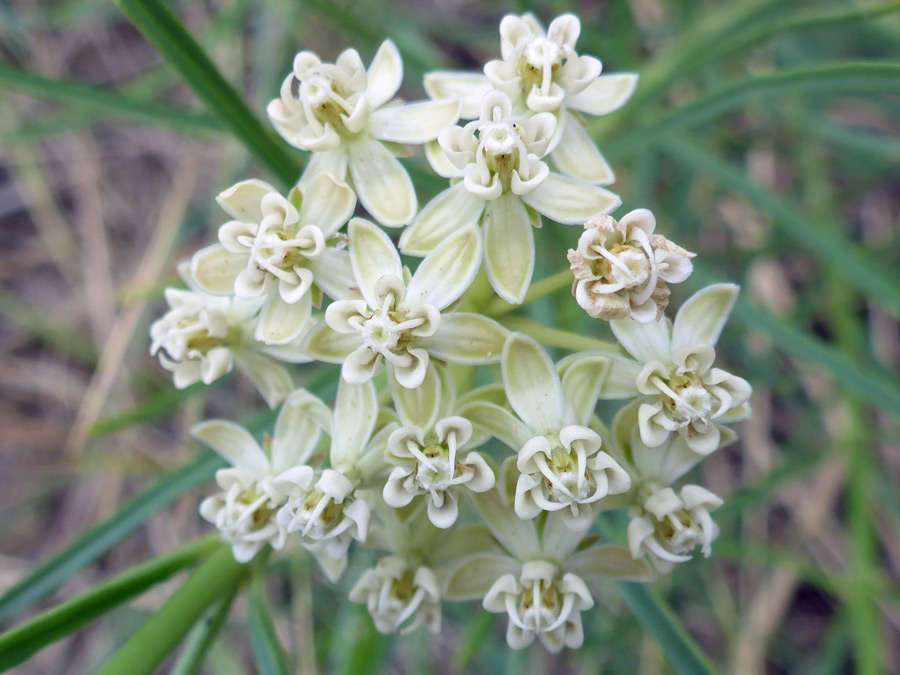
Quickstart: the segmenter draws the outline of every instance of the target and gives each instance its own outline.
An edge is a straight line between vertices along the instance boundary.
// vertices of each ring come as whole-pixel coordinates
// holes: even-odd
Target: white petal
[[[422,303],[430,304],[439,310],[444,309],[458,298],[471,284],[480,266],[482,257],[482,244],[480,231],[472,224],[455,233],[440,244],[420,263],[409,284],[404,304],[412,309]]]
[[[668,362],[671,358],[670,335],[670,328],[668,320],[664,317],[660,320],[647,324],[642,324],[631,319],[614,320],[609,322],[612,331],[619,342],[639,363],[643,364],[658,360]]]
[[[555,173],[551,173],[536,190],[522,196],[524,202],[543,215],[561,224],[582,224],[593,217],[611,212],[621,204],[621,199],[613,193],[600,187],[592,185]]]
[[[609,544],[592,546],[569,557],[566,562],[566,569],[581,578],[588,584],[601,582],[612,579],[625,581],[646,582],[653,581],[655,575],[645,560],[635,560],[627,547]]]
[[[228,251],[220,244],[214,244],[196,252],[191,261],[191,274],[198,287],[205,292],[215,295],[234,295],[235,280],[240,273],[247,268],[249,257],[246,253],[233,253]]]
[[[235,353],[235,361],[239,370],[252,380],[255,386],[270,408],[274,408],[292,392],[294,387],[290,374],[282,365],[262,355],[246,350],[242,350]]]
[[[303,196],[299,213],[299,226],[314,225],[318,227],[326,238],[338,231],[349,219],[355,210],[356,202],[355,194],[342,179],[327,173],[320,173],[310,180],[302,193]]]
[[[496,488],[487,492],[481,493],[470,493],[471,499],[481,519],[501,545],[514,556],[523,560],[527,560],[540,555],[540,544],[535,523],[531,520],[521,520],[508,505],[503,503]]]
[[[253,179],[243,181],[220,193],[216,198],[217,202],[233,219],[247,223],[260,223],[262,219],[261,203],[264,196],[270,193],[279,193],[273,186],[261,180]]]
[[[362,340],[358,333],[339,333],[330,328],[325,322],[319,322],[311,330],[301,346],[302,352],[317,360],[329,363],[342,364],[346,358],[362,344]]]
[[[432,356],[448,362],[469,365],[477,365],[499,362],[509,331],[496,322],[482,315],[471,313],[452,313],[442,317],[440,327],[436,335],[421,339],[421,343]]]
[[[380,307],[375,288],[376,283],[383,275],[392,275],[402,279],[402,271],[400,258],[391,240],[385,232],[370,222],[360,218],[355,218],[350,221],[349,229],[351,261],[359,289],[370,307]]]
[[[608,371],[610,367],[610,358],[607,354],[590,353],[571,360],[567,359],[562,374],[561,386],[566,407],[572,414],[574,423],[580,425],[587,425],[592,413],[593,413]]]
[[[702,344],[715,345],[738,297],[739,289],[738,285],[725,283],[712,285],[702,289],[690,297],[679,310],[675,319],[672,335],[672,347],[673,351],[681,347]]]
[[[442,384],[434,363],[429,363],[423,383],[417,388],[409,389],[399,385],[394,378],[389,378],[390,389],[396,410],[403,426],[414,426],[423,429],[430,429],[437,418],[440,409]]]
[[[354,276],[349,251],[326,247],[321,256],[308,264],[309,269],[313,272],[315,284],[329,297],[336,300],[352,300],[360,297],[357,280]]]
[[[593,116],[605,115],[615,111],[626,103],[633,93],[638,81],[638,75],[633,73],[615,73],[601,75],[596,79],[583,91],[567,98],[567,105],[571,108]]]
[[[271,448],[273,473],[280,474],[295,466],[306,464],[316,447],[323,429],[329,429],[331,412],[322,401],[305,390],[297,390],[286,401],[277,419]]]
[[[523,301],[532,277],[535,258],[534,239],[531,219],[520,198],[511,194],[506,194],[488,203],[484,219],[484,262],[486,271],[492,286],[499,296],[508,302],[518,304]]]
[[[435,140],[424,144],[425,154],[427,161],[435,173],[444,178],[458,178],[464,175],[465,170],[459,168],[451,162],[450,158],[441,146],[439,141]]]
[[[474,119],[478,117],[481,99],[492,87],[487,78],[481,72],[447,71],[437,71],[426,74],[424,78],[424,87],[430,98],[435,99],[453,98],[461,100],[462,106],[459,116],[464,119]]]
[[[209,420],[198,424],[191,428],[190,433],[194,437],[212,448],[232,465],[237,468],[245,468],[254,472],[256,476],[263,477],[270,473],[269,461],[264,452],[245,428],[232,422],[221,420]]]
[[[346,180],[347,174],[347,164],[348,160],[345,148],[340,147],[333,150],[313,152],[310,159],[297,184],[298,188],[302,190],[320,173],[328,173],[341,180]]]
[[[289,304],[284,301],[279,293],[273,293],[266,302],[262,309],[255,333],[256,339],[267,344],[280,345],[286,344],[297,338],[303,331],[311,314],[311,293],[306,293],[295,303]]]
[[[497,579],[507,574],[512,575],[517,575],[521,564],[508,556],[493,554],[477,554],[467,557],[462,563],[455,567],[445,583],[443,598],[450,601],[469,601],[482,599]]]
[[[460,103],[457,99],[445,99],[436,101],[424,101],[405,105],[384,107],[373,112],[367,129],[374,138],[385,141],[410,144],[422,144],[436,139],[441,129],[455,124],[459,117]]]
[[[447,491],[443,493],[443,503],[438,507],[436,500],[428,498],[427,503],[427,514],[430,522],[436,527],[442,529],[448,529],[455,523],[457,518],[459,509],[458,504],[458,496],[452,492]]]
[[[563,124],[563,131],[559,143],[553,151],[551,157],[559,171],[569,176],[588,183],[602,185],[609,185],[615,181],[614,172],[584,128],[578,119],[566,112]]]
[[[502,366],[504,387],[511,406],[521,419],[539,434],[557,431],[562,427],[563,400],[560,381],[553,363],[546,351],[534,339],[518,333],[513,333],[507,341],[503,351]]]
[[[400,249],[404,254],[422,256],[426,255],[455,232],[469,225],[478,225],[485,208],[485,202],[470,193],[463,182],[459,182],[432,199],[418,214],[412,224],[405,229],[399,241]]]
[[[378,414],[378,402],[374,384],[370,381],[363,384],[351,384],[341,379],[338,388],[332,432],[332,443],[330,455],[331,466],[337,468],[345,464],[352,466],[371,436]]]
[[[388,39],[381,44],[367,71],[367,79],[366,98],[373,109],[381,106],[392,98],[398,91],[402,82],[403,74],[403,66],[401,57],[395,43]]]
[[[349,171],[360,202],[379,223],[386,226],[402,226],[410,223],[417,213],[417,200],[413,184],[407,172],[398,160],[379,142],[370,138],[364,138],[351,144],[349,148]]]
[[[476,426],[476,431],[487,431],[491,436],[495,437],[514,451],[518,451],[532,436],[531,431],[509,411],[495,404],[484,401],[472,401],[462,406],[457,410],[458,414],[466,418]]]

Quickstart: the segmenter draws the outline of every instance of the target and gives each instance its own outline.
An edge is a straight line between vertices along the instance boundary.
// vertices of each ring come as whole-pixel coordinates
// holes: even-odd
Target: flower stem
[[[571,270],[566,269],[531,285],[522,304],[518,305],[511,304],[500,298],[496,298],[489,302],[483,310],[486,315],[496,318],[511,312],[522,306],[551,294],[570,285],[574,279]]]
[[[499,321],[503,326],[511,330],[521,332],[534,338],[544,345],[575,351],[584,350],[600,350],[618,353],[619,349],[615,343],[597,339],[546,326],[524,317],[509,317]]]

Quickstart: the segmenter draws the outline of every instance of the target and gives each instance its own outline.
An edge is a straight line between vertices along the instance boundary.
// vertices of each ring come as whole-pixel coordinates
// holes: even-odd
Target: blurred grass
[[[900,399],[897,313],[900,309],[897,168],[900,153],[900,42],[899,3],[617,0],[603,3],[533,3],[544,22],[566,10],[582,14],[581,52],[599,55],[608,71],[635,69],[643,78],[631,104],[591,126],[618,174],[616,188],[628,207],[647,206],[658,215],[660,231],[700,254],[693,285],[712,279],[740,280],[745,292],[723,339],[722,358],[754,383],[757,416],[742,429],[742,442],[704,463],[703,482],[727,499],[719,518],[724,532],[710,562],[684,566],[658,588],[722,672],[900,672],[898,453]],[[16,105],[16,125],[2,130],[3,146],[27,149],[46,179],[36,195],[78,222],[86,197],[66,186],[65,159],[47,162],[78,139],[103,147],[100,157],[78,159],[128,176],[158,201],[170,187],[144,162],[123,163],[118,153],[138,151],[169,169],[179,153],[227,153],[204,166],[192,218],[207,225],[206,236],[184,244],[183,256],[206,241],[219,221],[210,197],[237,176],[269,174],[288,183],[304,157],[279,145],[264,120],[262,107],[284,76],[294,49],[310,48],[329,58],[354,45],[367,61],[383,38],[394,38],[406,61],[405,95],[422,97],[421,74],[434,67],[472,68],[498,52],[496,23],[505,12],[529,9],[532,3],[485,3],[465,6],[310,0],[303,2],[222,1],[173,5],[236,89],[222,88],[188,40],[162,47],[175,55],[179,73],[168,71],[107,2],[83,1],[3,6],[0,28],[7,64],[0,66],[0,85]],[[343,593],[315,583],[312,592],[316,664],[323,671],[355,672],[430,668],[438,672],[597,672],[668,672],[644,645],[643,631],[614,592],[584,619],[591,639],[580,652],[551,657],[533,647],[526,657],[503,648],[502,624],[473,606],[448,609],[441,638],[378,636],[362,608],[348,604]],[[76,331],[86,326],[85,268],[57,272],[58,249],[25,266],[20,257],[45,208],[24,209],[0,187],[0,212],[17,226],[4,235],[4,264],[16,262],[18,274],[4,274],[0,302],[4,356],[11,365],[55,365],[74,389],[104,350],[103,331]],[[140,452],[184,461],[184,429],[200,403],[197,389],[170,391],[140,343],[109,396],[103,420],[94,425],[94,450],[141,464]],[[121,499],[85,508],[84,491],[109,490],[118,480],[114,469],[41,493],[41,466],[24,463],[19,452],[1,457],[0,476],[22,475],[7,509],[26,497],[44,505],[34,520],[66,541]],[[24,390],[16,371],[5,371],[4,424],[26,428],[36,409],[47,419],[67,419],[66,398],[53,409],[52,375]],[[609,335],[565,299],[567,281],[558,293],[528,307],[526,318],[601,340]],[[137,206],[116,227],[107,219],[116,279],[129,279],[129,253],[154,217]],[[561,270],[577,230],[548,224],[538,235],[541,275]],[[5,524],[0,535],[25,570],[47,556],[34,535]],[[276,601],[268,629],[256,614],[256,639],[290,635],[298,618]],[[139,550],[109,558],[118,568],[163,550],[157,518]],[[126,635],[111,622],[85,634],[98,644],[89,670]],[[233,379],[212,389],[213,410],[242,410],[257,400],[232,395]],[[60,441],[34,432],[35,451],[49,467],[63,460]],[[125,0],[122,6],[167,23],[166,4]],[[78,561],[79,570],[144,523],[144,517]],[[226,127],[248,141],[254,160],[218,140]],[[100,192],[109,203],[123,200],[122,187],[113,181]],[[179,74],[200,91],[200,106],[177,84]],[[72,224],[75,246],[92,245],[83,225]],[[4,148],[5,185],[20,157]],[[237,649],[246,656],[253,651],[243,624]],[[62,518],[59,504],[76,504],[82,517]],[[132,56],[117,64],[103,57],[105,49]],[[84,47],[84,36],[105,38],[93,51]],[[36,662],[31,672],[54,672],[48,661]],[[232,118],[213,118],[217,108],[234,111]]]

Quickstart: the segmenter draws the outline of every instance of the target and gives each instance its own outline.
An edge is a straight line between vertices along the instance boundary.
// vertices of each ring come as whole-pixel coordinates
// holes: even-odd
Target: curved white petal
[[[457,312],[443,316],[439,330],[436,335],[421,339],[421,343],[432,356],[448,362],[469,365],[476,365],[499,362],[509,331],[493,320],[480,314]]]
[[[255,179],[251,179],[240,182],[219,194],[216,198],[217,203],[234,219],[242,222],[255,223],[261,222],[263,215],[261,209],[261,203],[264,196],[270,193],[279,193],[271,184]]]
[[[360,297],[359,287],[353,272],[349,251],[326,247],[320,257],[308,263],[308,268],[313,272],[315,284],[329,297],[335,300],[352,300]]]
[[[286,398],[294,388],[293,382],[289,373],[282,365],[262,355],[247,350],[235,351],[234,357],[236,365],[240,371],[250,378],[270,408],[274,408]]]
[[[202,291],[215,295],[234,295],[235,281],[239,274],[247,268],[248,258],[247,253],[233,253],[228,251],[220,244],[213,244],[196,252],[191,261],[191,275],[195,283]]]
[[[283,345],[295,340],[303,331],[311,314],[311,293],[305,293],[297,302],[290,304],[284,301],[279,293],[273,293],[268,299],[262,309],[255,333],[256,339],[269,345]]]
[[[403,166],[380,142],[370,138],[363,138],[351,144],[349,148],[349,171],[360,202],[379,223],[386,226],[400,226],[408,224],[413,220],[417,211],[417,198],[411,179]]]
[[[404,426],[413,426],[423,429],[430,429],[437,418],[441,407],[442,387],[441,379],[434,364],[429,362],[424,379],[419,387],[411,389],[399,385],[395,378],[388,378],[392,398],[401,422]]]
[[[569,176],[588,183],[600,185],[609,185],[615,181],[614,172],[580,122],[569,113],[566,113],[563,125],[563,131],[559,143],[553,151],[551,157],[559,171]]]
[[[381,106],[393,98],[401,86],[403,75],[403,66],[401,56],[394,42],[388,39],[381,44],[367,71],[366,98],[373,109]]]
[[[352,466],[371,436],[378,416],[378,402],[374,384],[370,381],[363,384],[354,384],[341,380],[339,383],[335,407],[330,458],[332,467],[340,467],[345,464]]]
[[[539,187],[521,197],[522,201],[546,217],[563,224],[581,224],[596,216],[606,214],[616,209],[621,203],[621,199],[613,193],[603,188],[551,172]]]
[[[321,400],[304,390],[298,390],[291,395],[285,403],[277,419],[271,449],[271,461],[274,474],[280,474],[295,466],[306,464],[315,449],[323,429],[328,429],[330,425],[330,411]]]
[[[420,263],[409,284],[404,304],[409,307],[415,307],[422,303],[427,303],[441,311],[457,299],[471,284],[480,266],[482,257],[482,244],[480,231],[472,224],[455,233],[440,244]]]
[[[504,386],[510,404],[519,417],[538,434],[557,431],[563,426],[563,401],[560,381],[553,363],[544,348],[532,338],[519,333],[513,333],[505,344],[501,361]]]
[[[601,75],[590,83],[587,88],[575,95],[568,97],[566,103],[571,108],[587,114],[599,116],[608,114],[618,109],[626,103],[633,93],[637,85],[638,75],[634,73],[615,73]]]
[[[705,344],[715,345],[738,297],[740,287],[734,284],[724,283],[708,286],[695,293],[683,304],[676,315],[672,333],[672,347],[673,351],[683,347]]]
[[[520,198],[511,194],[506,194],[488,203],[484,218],[484,261],[486,272],[492,286],[499,296],[508,302],[518,304],[523,301],[532,277],[535,258],[534,239],[531,219]]]
[[[387,274],[402,279],[402,269],[399,255],[392,242],[385,232],[370,222],[360,218],[354,218],[349,223],[350,254],[354,275],[361,293],[370,307],[376,308],[380,305],[375,286],[377,281]]]
[[[314,225],[318,227],[326,238],[338,231],[350,218],[355,210],[356,198],[353,192],[343,179],[328,173],[321,173],[312,178],[303,191],[303,196],[299,213],[299,226]]]
[[[444,599],[452,601],[469,601],[482,599],[497,579],[505,575],[518,575],[520,568],[520,563],[508,556],[497,554],[488,554],[482,553],[466,557],[464,561],[453,569],[445,583],[443,595]]]
[[[619,342],[639,363],[644,364],[657,360],[668,362],[671,358],[670,335],[670,325],[666,317],[648,324],[643,324],[631,319],[614,320],[609,322],[612,331]]]
[[[583,426],[587,424],[594,411],[610,366],[610,359],[608,355],[595,353],[590,353],[571,360],[567,363],[561,379],[561,384],[566,410],[571,412],[573,423]]]
[[[320,173],[328,173],[341,180],[346,180],[347,174],[348,157],[345,148],[339,147],[332,150],[315,152],[311,154],[309,162],[298,180],[297,187],[302,190]]]
[[[405,254],[423,256],[427,254],[458,230],[469,225],[478,225],[485,208],[485,202],[469,192],[463,182],[458,182],[432,199],[419,213],[410,226],[405,229],[399,241],[400,250]]]
[[[190,431],[191,435],[213,449],[233,466],[237,468],[245,468],[253,471],[257,477],[266,477],[270,472],[269,461],[262,449],[245,428],[232,422],[223,420],[208,420],[200,423],[192,427]]]
[[[361,346],[362,340],[358,333],[339,333],[332,329],[324,322],[319,322],[311,330],[301,345],[301,351],[314,359],[328,363],[341,364],[353,352]]]
[[[371,115],[368,130],[374,138],[385,141],[410,144],[422,144],[436,139],[441,129],[455,124],[459,117],[460,102],[454,98],[432,101],[424,101],[405,105],[385,107],[374,111]]]
[[[480,102],[483,97],[492,87],[488,79],[481,72],[449,71],[437,71],[426,74],[424,78],[424,87],[430,98],[435,99],[454,98],[460,100],[462,104],[460,117],[464,119],[474,119],[479,116]]]

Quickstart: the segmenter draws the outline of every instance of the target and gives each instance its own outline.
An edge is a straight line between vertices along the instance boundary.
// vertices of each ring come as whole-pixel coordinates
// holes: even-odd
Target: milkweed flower
[[[569,249],[568,257],[574,277],[573,294],[577,302],[591,317],[607,320],[631,318],[641,323],[649,323],[662,318],[669,301],[668,283],[683,282],[692,272],[691,259],[696,255],[677,246],[661,235],[654,233],[656,222],[652,213],[646,209],[638,209],[627,214],[619,221],[606,215],[589,220],[575,250]]]
[[[294,341],[308,324],[314,296],[322,292],[333,298],[357,297],[347,252],[343,250],[343,242],[332,238],[352,215],[356,201],[353,191],[341,180],[323,172],[309,182],[303,190],[295,189],[287,199],[269,184],[256,180],[241,182],[219,195],[217,201],[233,219],[219,228],[219,243],[197,251],[192,260],[192,273],[198,285],[206,292],[219,295],[234,295],[246,301],[265,297],[256,331],[256,339],[268,344],[283,345]]]
[[[596,116],[612,113],[627,102],[637,85],[638,75],[631,73],[601,74],[602,64],[597,58],[577,54],[575,47],[582,28],[579,19],[569,13],[555,18],[546,30],[532,13],[520,16],[506,15],[500,23],[501,59],[489,61],[484,68],[484,75],[462,72],[440,71],[426,75],[424,88],[433,99],[457,95],[463,102],[461,117],[467,119],[477,115],[477,102],[491,87],[511,97],[515,111],[522,114],[551,113],[560,121],[550,145],[550,157],[560,172],[586,182],[603,185],[614,182],[614,173],[586,131],[582,122],[573,112]]]
[[[431,633],[439,634],[441,624],[441,600],[439,582],[434,572],[426,566],[412,567],[401,557],[387,556],[380,559],[375,567],[365,571],[349,593],[349,599],[353,602],[365,604],[379,632],[384,634],[395,633],[408,634],[423,626]]]
[[[401,236],[400,247],[407,254],[425,255],[458,230],[467,226],[483,224],[485,245],[484,259],[487,275],[498,295],[510,302],[521,303],[531,280],[534,263],[534,239],[532,228],[541,226],[541,215],[563,224],[583,224],[587,219],[614,210],[620,203],[619,197],[602,188],[552,172],[542,158],[547,150],[557,122],[551,113],[540,113],[531,117],[514,115],[510,98],[501,91],[490,91],[481,101],[480,118],[462,127],[452,126],[441,131],[438,139],[443,155],[428,154],[434,169],[446,177],[462,180],[438,195],[426,206]]]
[[[325,311],[325,324],[314,327],[303,346],[304,352],[319,360],[342,364],[342,377],[349,382],[366,382],[387,367],[390,376],[406,388],[417,388],[424,380],[430,359],[473,365],[498,362],[507,331],[498,324],[479,314],[460,312],[441,312],[460,297],[474,279],[481,261],[481,236],[474,226],[464,228],[448,239],[424,259],[411,277],[406,276],[394,245],[383,231],[370,222],[357,218],[350,221],[350,255],[353,272],[363,299],[335,301]]]
[[[356,49],[348,49],[341,53],[334,64],[324,63],[313,52],[303,51],[296,55],[292,71],[283,82],[280,97],[268,103],[267,114],[279,133],[290,145],[315,153],[300,180],[301,188],[321,172],[328,172],[342,179],[349,178],[363,206],[381,224],[389,226],[403,225],[411,222],[417,210],[416,194],[408,174],[389,148],[393,144],[421,144],[436,138],[441,129],[457,122],[461,103],[453,99],[405,104],[392,100],[402,84],[403,68],[399,52],[392,41],[386,40],[380,47],[367,71]]]

